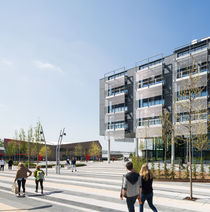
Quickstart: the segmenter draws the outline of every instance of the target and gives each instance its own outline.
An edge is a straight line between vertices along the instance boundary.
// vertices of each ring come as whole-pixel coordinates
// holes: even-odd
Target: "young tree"
[[[81,144],[77,144],[76,146],[75,144],[74,151],[74,156],[79,157],[80,157],[82,153],[80,152],[82,152],[82,148]]]
[[[99,145],[97,143],[93,142],[92,144],[91,142],[91,146],[89,152],[90,156],[95,157],[95,156],[99,156],[101,153],[101,149]]]
[[[10,158],[11,157],[14,156],[16,153],[16,144],[17,146],[16,141],[11,141],[7,143],[6,148],[6,152]]]
[[[172,143],[172,139],[173,124],[171,120],[172,116],[171,112],[170,112],[165,109],[163,111],[163,116],[161,117],[162,123],[162,141],[164,152],[164,174],[166,178],[168,177],[167,160],[167,150]]]
[[[41,128],[41,124],[40,121],[38,121],[36,127],[34,129],[34,145],[33,147],[35,155],[37,155],[37,163],[38,161],[38,157],[41,147],[41,142],[42,144],[40,132]]]
[[[17,155],[18,153],[19,162],[20,160],[20,145],[19,138],[19,134],[17,130],[15,130],[15,134],[14,138],[16,141],[16,146],[18,150],[16,153]]]
[[[39,153],[40,156],[45,157],[46,155],[46,147],[44,146],[42,146]],[[51,157],[50,156],[51,154],[51,150],[50,147],[47,147],[47,156]]]
[[[69,158],[69,149],[66,149],[66,150],[65,154],[67,159]]]
[[[197,174],[197,166],[195,162],[193,164],[193,175],[196,180]]]
[[[19,144],[20,154],[26,154],[27,148],[26,140],[26,136],[25,132],[23,128],[21,128],[19,132],[19,136],[18,134],[19,138]]]
[[[28,165],[29,167],[30,160],[30,156],[32,152],[33,147],[32,142],[33,144],[33,128],[31,127],[29,127],[27,135],[27,147],[28,161]]]
[[[205,133],[205,125],[199,125],[197,128],[199,132],[200,133],[195,136],[195,140],[193,141],[193,145],[199,152],[200,150],[200,162],[204,161],[203,160],[203,150],[209,149],[208,148],[208,136],[207,134],[203,134],[204,131]]]
[[[193,59],[190,65],[183,70],[187,73],[187,77],[181,81],[177,82],[177,100],[175,105],[176,117],[177,121],[176,128],[176,134],[184,135],[187,136],[188,154],[189,176],[190,176],[190,199],[193,199],[192,188],[192,140],[194,135],[199,134],[198,130],[198,126],[201,125],[207,126],[205,122],[198,118],[203,116],[201,115],[207,111],[205,100],[199,97],[206,95],[207,83],[207,76],[199,74],[200,72],[199,63],[197,59],[197,62]],[[207,134],[206,129],[204,133]],[[195,119],[198,122],[194,122]],[[207,129],[207,127],[203,128]]]
[[[0,139],[0,147],[4,147],[4,143],[3,139]]]

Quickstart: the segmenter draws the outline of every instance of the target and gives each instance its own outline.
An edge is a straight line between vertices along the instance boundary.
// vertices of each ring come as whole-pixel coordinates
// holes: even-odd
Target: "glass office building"
[[[195,144],[199,134],[207,137],[200,139],[205,139],[209,137],[208,123],[209,109],[208,105],[209,101],[209,72],[210,50],[210,37],[198,40],[194,40],[190,43],[181,47],[175,49],[171,55],[167,56],[157,55],[153,57],[137,62],[135,67],[127,70],[124,68],[107,73],[100,81],[100,135],[104,136],[108,139],[113,138],[119,141],[124,141],[128,139],[136,140],[139,151],[139,155],[147,156],[151,158],[162,159],[164,155],[164,150],[166,149],[168,159],[176,160],[183,157],[187,159],[188,151],[188,147],[187,142],[190,135],[192,139],[192,153],[194,158],[200,157],[200,149]],[[202,153],[205,159],[210,159],[210,145],[208,143],[202,151]],[[188,83],[192,83],[196,88],[198,92],[192,92],[192,86]],[[171,124],[166,126],[166,112],[168,115],[167,119]],[[192,99],[190,107],[190,113],[187,107]],[[163,145],[165,142],[167,138],[167,145]]]

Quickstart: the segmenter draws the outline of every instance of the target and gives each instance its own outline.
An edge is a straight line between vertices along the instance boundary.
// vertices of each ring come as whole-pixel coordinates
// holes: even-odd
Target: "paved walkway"
[[[61,169],[61,175],[55,175],[55,169],[49,169],[49,172],[44,183],[44,194],[43,196],[34,192],[35,190],[35,185],[33,177],[28,178],[26,185],[26,198],[21,198],[17,197],[11,192],[11,188],[16,171],[8,171],[0,172],[0,211],[39,211],[44,212],[53,211],[60,212],[73,211],[71,212],[83,211],[87,212],[92,211],[107,211],[114,212],[127,211],[127,208],[125,200],[121,201],[119,197],[121,184],[121,176],[125,173],[124,162],[115,161],[110,164],[106,162],[89,162],[86,167],[79,167],[77,172],[71,172],[71,170]],[[195,202],[183,200],[184,197],[189,196],[189,183],[184,183],[154,182],[154,203],[159,212],[194,212],[192,211],[206,212],[210,211],[210,184],[194,183],[193,186],[194,197],[200,198]],[[151,211],[146,202],[145,207],[145,211]],[[136,204],[136,211],[139,211],[138,204]]]

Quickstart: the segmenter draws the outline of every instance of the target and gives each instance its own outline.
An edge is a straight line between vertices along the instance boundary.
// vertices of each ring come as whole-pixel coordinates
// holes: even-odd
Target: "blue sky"
[[[103,77],[105,73],[123,66],[130,68],[134,66],[136,61],[161,53],[165,55],[171,54],[174,48],[195,39],[210,36],[210,28],[209,15],[210,1],[182,0],[173,1],[163,0],[64,0],[21,0],[17,1],[7,0],[0,0],[0,134],[0,138],[14,137],[14,131],[22,128],[26,130],[31,126],[35,126],[37,121],[40,120],[44,128],[46,139],[51,142],[56,142],[61,128],[65,127],[67,134],[63,142],[73,142],[100,139],[102,145],[106,150],[106,143],[103,137],[99,138],[99,79]],[[117,150],[134,150],[134,144],[127,144],[111,143],[112,149]]]

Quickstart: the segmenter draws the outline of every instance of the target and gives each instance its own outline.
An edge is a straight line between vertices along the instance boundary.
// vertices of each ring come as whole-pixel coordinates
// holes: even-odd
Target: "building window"
[[[140,109],[142,107],[147,107],[160,104],[164,104],[164,99],[162,99],[162,96],[157,96],[155,97],[154,97],[142,99],[139,100],[139,105]]]
[[[162,75],[158,75],[153,78],[149,78],[142,80],[140,80],[138,84],[138,88],[142,88],[151,86],[152,85],[158,84],[163,82]]]
[[[202,62],[204,63],[198,64],[193,68],[195,69],[192,69],[192,66],[183,68],[181,70],[180,67],[177,71],[177,78],[180,78],[184,77],[189,76],[190,72],[191,72],[192,75],[195,74],[203,72],[207,72],[208,71],[207,62]]]
[[[114,129],[112,130],[119,129],[127,129],[128,128],[128,124],[123,121],[119,121],[117,122],[109,122],[108,125],[108,129]]]
[[[208,95],[207,88],[201,87],[202,88],[197,88],[195,92],[197,93],[193,94],[193,90],[191,96],[193,98],[195,98],[205,96],[207,96]],[[190,99],[189,98],[189,90],[185,90],[181,91],[178,91],[177,94],[177,101],[184,100]]]
[[[139,126],[145,126],[160,125],[161,124],[161,120],[159,116],[155,116],[155,117],[144,118],[140,118],[139,121]]]
[[[116,74],[108,77],[108,80],[112,80],[118,78],[122,76],[125,76],[127,72],[122,72],[117,74]]]
[[[119,94],[123,93],[127,93],[127,89],[125,89],[125,86],[119,86],[121,87],[111,88],[108,90],[108,96],[118,95]]]
[[[124,111],[125,113],[128,109],[128,107],[124,104],[119,104],[117,105],[113,105],[108,107],[108,113],[113,113],[120,112]]]
[[[201,111],[198,113],[192,112],[191,117],[191,121],[200,120],[207,120],[207,116],[208,116],[206,111]],[[185,122],[189,121],[189,114],[188,112],[184,112],[182,113],[178,113],[177,116],[177,122]]]
[[[193,52],[201,50],[207,48],[207,44],[203,44],[203,45],[196,47],[192,47],[184,51],[177,53],[177,57],[180,57],[190,53],[194,53]]]
[[[139,66],[139,70],[143,69],[148,68],[151,66],[161,63],[162,63],[163,59],[160,59],[155,61]]]

